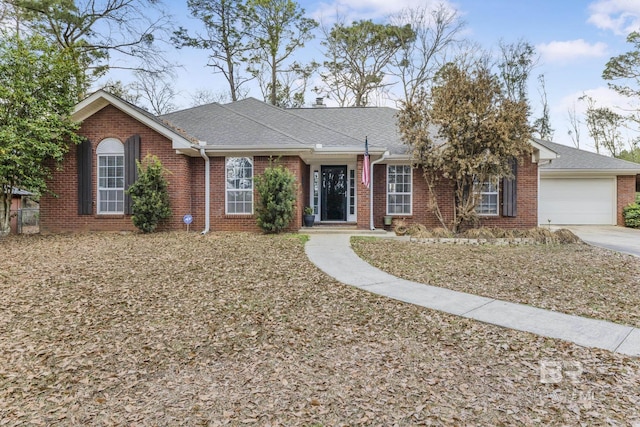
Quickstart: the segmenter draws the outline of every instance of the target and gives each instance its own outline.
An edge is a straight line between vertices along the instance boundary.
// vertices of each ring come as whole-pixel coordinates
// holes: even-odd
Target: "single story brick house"
[[[273,157],[296,175],[298,182],[296,212],[290,230],[301,228],[304,206],[312,206],[318,223],[352,224],[361,229],[382,228],[384,215],[434,227],[439,223],[429,209],[426,186],[420,170],[411,168],[410,159],[396,129],[396,110],[384,107],[350,108],[327,108],[319,99],[312,108],[282,109],[251,98],[223,105],[215,103],[187,109],[157,117],[104,91],[98,91],[78,104],[72,118],[82,124],[79,131],[86,141],[69,151],[60,170],[55,170],[48,187],[56,196],[43,196],[41,200],[41,232],[134,230],[130,216],[130,204],[124,190],[136,179],[135,160],[150,154],[156,155],[170,172],[168,177],[172,217],[163,225],[164,229],[184,229],[183,216],[189,213],[193,219],[192,228],[208,231],[256,231],[254,177],[262,173]],[[541,165],[552,163],[559,157],[552,145],[532,140],[533,153],[517,163],[515,179],[497,179],[482,186],[482,204],[478,207],[482,225],[509,228],[529,228],[537,225]],[[450,219],[453,213],[453,190],[443,182],[439,197],[443,213]],[[369,188],[362,183],[365,137],[368,141],[371,168]],[[623,190],[618,206],[627,203],[626,183],[624,179],[618,189]]]

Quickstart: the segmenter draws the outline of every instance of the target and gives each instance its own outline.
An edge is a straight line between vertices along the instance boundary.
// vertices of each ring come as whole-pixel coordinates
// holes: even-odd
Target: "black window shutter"
[[[518,170],[517,159],[513,158],[509,161],[512,173],[512,178],[503,177],[503,210],[502,215],[505,217],[517,217],[517,174]]]
[[[92,215],[92,145],[89,140],[85,140],[76,146],[77,169],[78,189],[78,215]]]
[[[137,179],[137,169],[136,160],[140,161],[140,136],[136,134],[132,136],[125,141],[124,148],[125,154],[124,158],[125,168],[125,189],[128,189]],[[125,214],[132,214],[132,201],[130,196],[125,193]]]

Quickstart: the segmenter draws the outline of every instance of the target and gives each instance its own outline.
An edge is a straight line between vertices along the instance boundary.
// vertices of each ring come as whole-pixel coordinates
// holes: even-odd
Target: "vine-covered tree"
[[[46,192],[46,182],[53,164],[62,160],[70,145],[79,140],[75,133],[78,125],[70,120],[70,115],[77,101],[76,88],[83,85],[84,75],[70,51],[48,43],[43,37],[37,35],[21,38],[17,35],[2,34],[0,41],[0,202],[4,214],[0,220],[0,235],[9,233],[9,211],[13,188],[22,188],[37,193]]]
[[[421,168],[429,190],[430,206],[443,227],[457,231],[461,225],[475,225],[478,219],[475,209],[478,202],[478,188],[484,183],[502,177],[510,177],[512,173],[511,162],[530,152],[531,128],[528,123],[529,108],[526,102],[512,100],[503,91],[499,78],[480,62],[470,69],[464,68],[454,63],[446,64],[436,75],[434,84],[429,92],[421,91],[413,101],[406,104],[399,114],[398,126],[404,142],[411,148],[414,165]],[[449,222],[441,210],[435,188],[442,179],[452,182],[455,202],[453,221]]]
[[[384,80],[385,72],[391,61],[399,50],[405,48],[415,40],[415,33],[409,24],[398,26],[390,24],[378,24],[368,20],[361,20],[348,25],[340,22],[336,23],[329,31],[325,31],[325,39],[322,43],[326,50],[325,55],[328,59],[324,62],[325,72],[321,74],[322,79],[328,89],[328,93],[338,100],[341,106],[351,105],[360,107],[368,105],[370,95],[388,85]]]
[[[270,77],[262,79],[268,87],[268,102],[277,106],[278,94],[278,88],[282,88],[283,82],[278,79],[278,73],[290,69],[291,65],[289,61],[293,53],[314,37],[312,31],[319,25],[316,21],[304,16],[304,10],[294,0],[247,0],[245,13],[243,17],[244,23],[251,32],[250,46],[251,54],[249,59],[253,75],[264,74]]]
[[[208,51],[209,59],[208,66],[212,67],[215,73],[222,73],[229,87],[229,94],[233,102],[246,97],[247,91],[242,87],[254,77],[242,73],[248,64],[246,56],[249,49],[250,31],[241,18],[247,14],[247,7],[243,0],[188,0],[187,5],[192,16],[200,20],[205,28],[205,33],[191,33],[188,29],[181,27],[175,32],[172,40],[177,47],[191,47]]]
[[[136,161],[138,172],[138,179],[127,189],[127,193],[131,196],[133,213],[132,220],[133,224],[140,230],[145,233],[149,233],[155,231],[160,222],[171,215],[171,211],[168,190],[168,183],[165,176],[168,172],[163,166],[157,156],[151,155],[147,155],[142,162]]]

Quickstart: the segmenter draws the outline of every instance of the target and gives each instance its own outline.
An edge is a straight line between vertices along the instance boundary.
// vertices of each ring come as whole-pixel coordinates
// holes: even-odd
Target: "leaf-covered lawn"
[[[174,233],[151,235],[108,234],[13,237],[0,241],[4,255],[0,261],[0,425],[284,425],[397,425],[620,424],[640,422],[640,360],[467,320],[379,297],[335,282],[307,261],[300,237],[235,234],[213,234],[203,237],[194,234]],[[547,361],[564,364],[567,371],[582,366],[575,383],[565,376],[558,384],[540,383],[539,363]]]
[[[352,246],[361,257],[377,267],[399,277],[418,282],[469,293],[589,317],[640,327],[640,258],[584,244],[552,245],[522,245],[518,246],[429,244],[406,241],[352,238]]]

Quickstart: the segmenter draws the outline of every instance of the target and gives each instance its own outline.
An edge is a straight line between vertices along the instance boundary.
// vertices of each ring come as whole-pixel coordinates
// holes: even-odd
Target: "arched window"
[[[97,172],[98,183],[97,214],[124,214],[124,190],[125,182],[124,175],[125,171],[124,164],[124,146],[118,139],[112,138],[108,138],[101,141],[96,149],[98,161]]]

